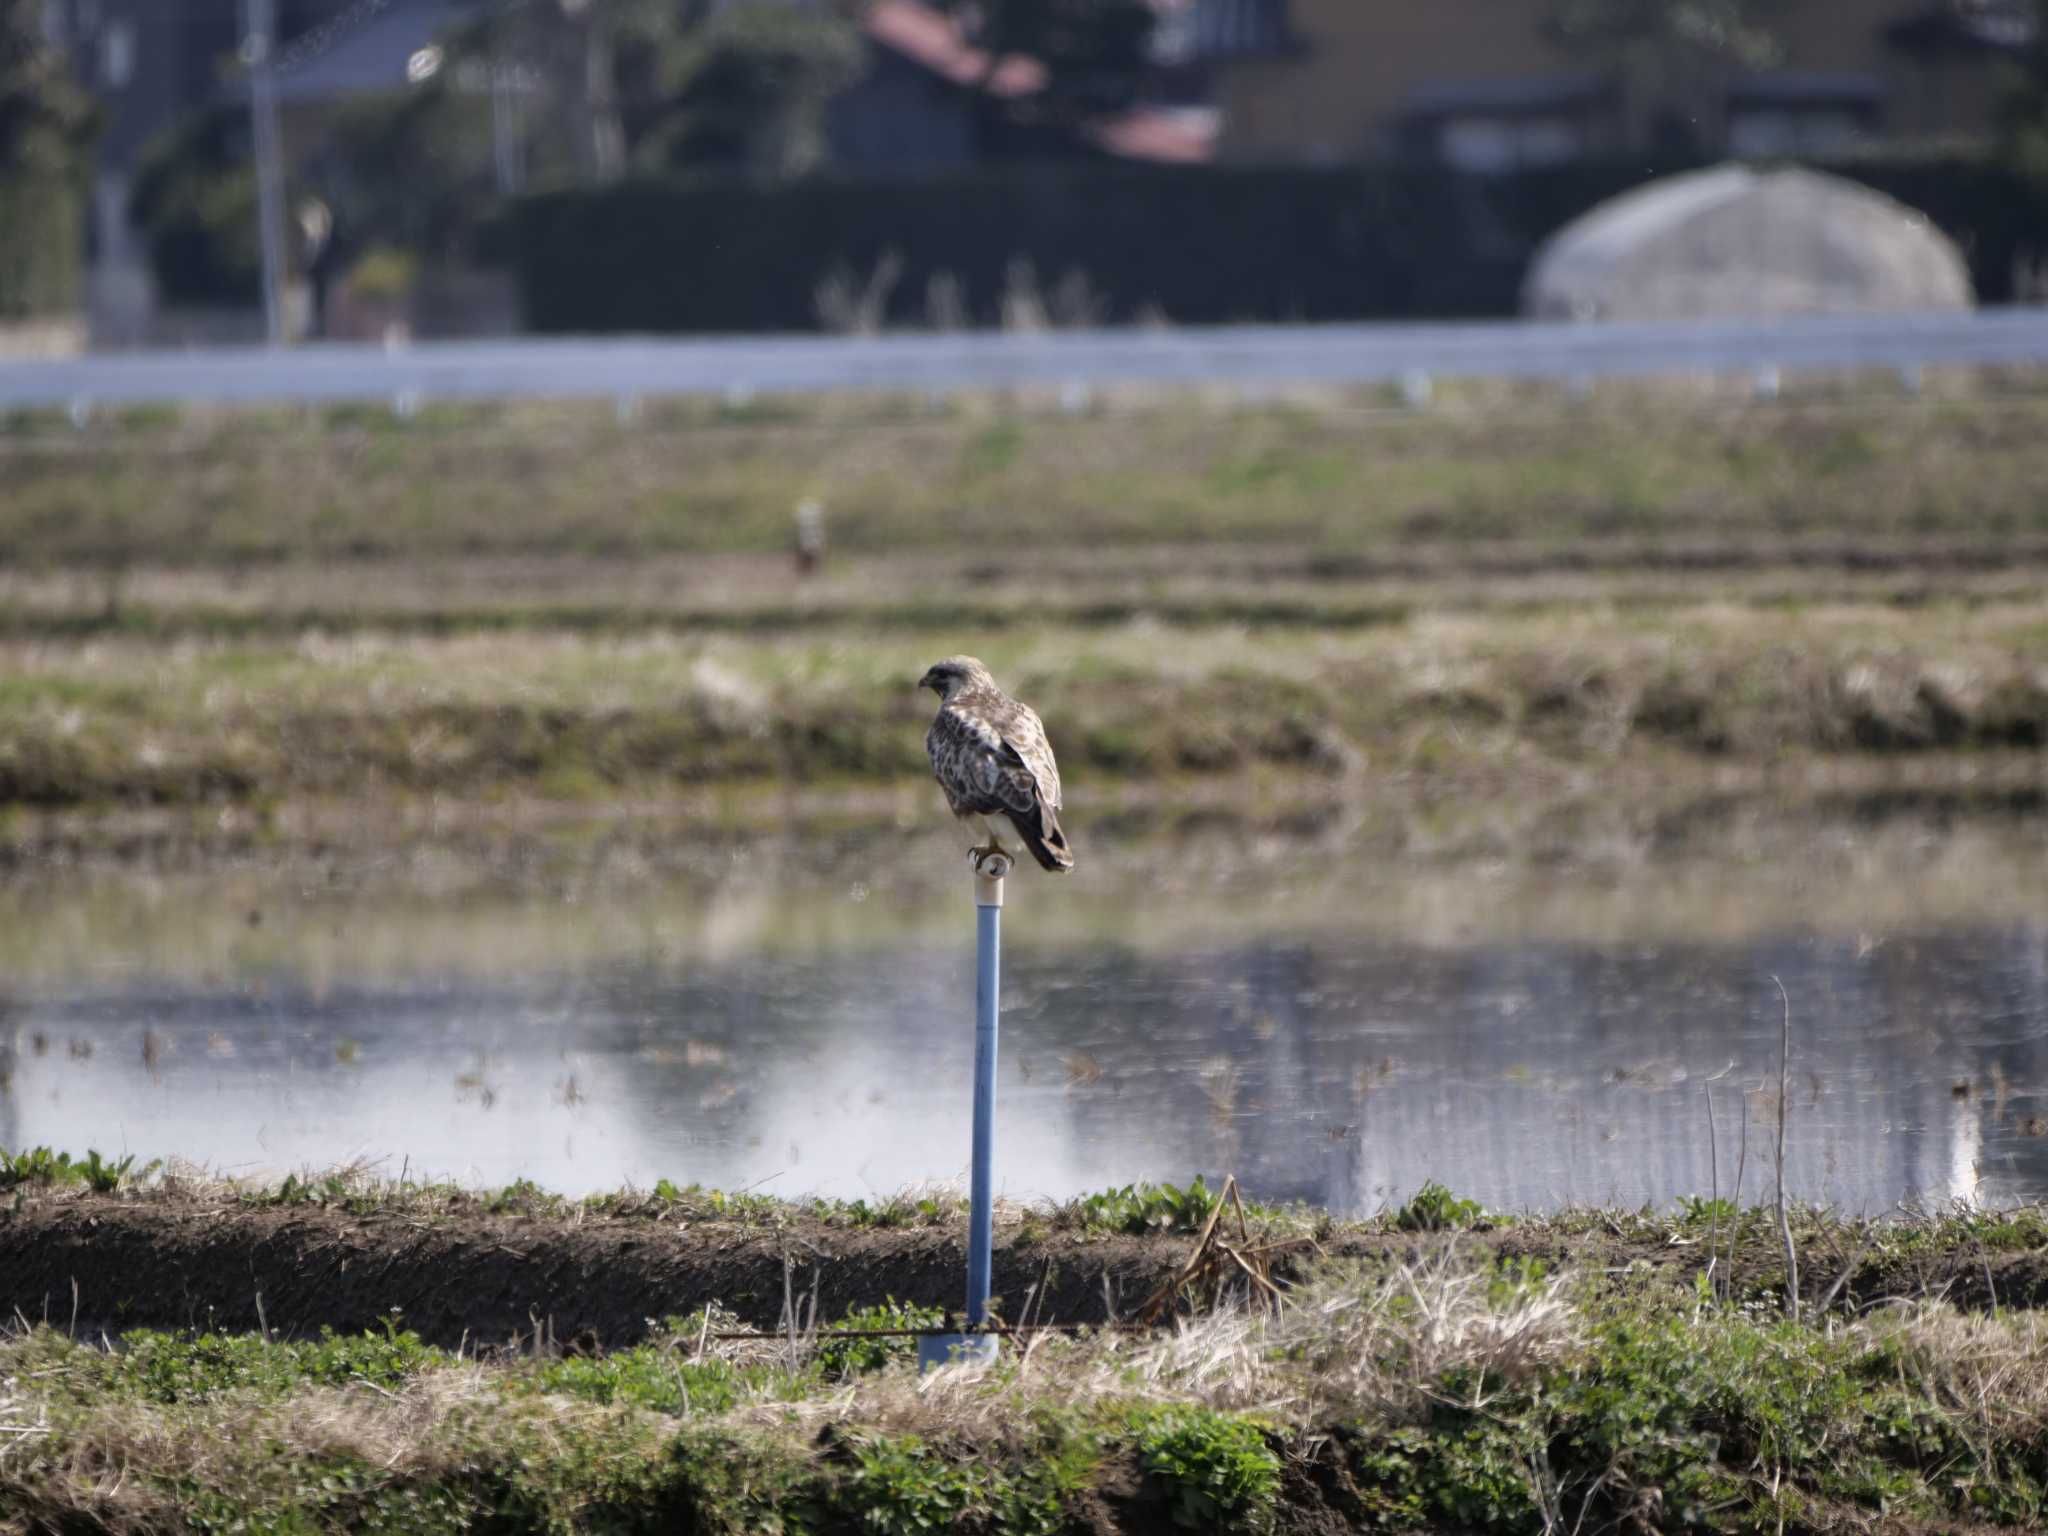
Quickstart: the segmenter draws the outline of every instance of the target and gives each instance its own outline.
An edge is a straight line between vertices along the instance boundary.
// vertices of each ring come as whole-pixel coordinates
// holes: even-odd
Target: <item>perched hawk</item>
[[[1072,869],[1073,860],[1056,815],[1062,801],[1057,765],[1040,719],[1033,710],[1003,694],[984,665],[973,657],[957,656],[935,663],[919,682],[939,695],[941,704],[926,740],[936,777],[955,815],[981,830],[988,841],[972,854],[1006,853],[991,817],[1005,816],[1042,868],[1057,873]]]

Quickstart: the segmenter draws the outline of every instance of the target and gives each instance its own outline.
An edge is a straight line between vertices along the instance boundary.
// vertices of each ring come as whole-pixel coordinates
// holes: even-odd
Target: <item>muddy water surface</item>
[[[1366,1213],[1433,1178],[1499,1207],[1667,1200],[1742,1180],[1751,1198],[1770,1180],[1783,982],[1793,1013],[1788,1183],[1799,1196],[1862,1212],[1900,1200],[2048,1198],[2048,862],[2037,817],[2021,815],[1738,824],[1674,845],[1382,857],[1341,827],[1310,838],[1226,832],[1169,841],[1097,841],[1097,858],[1067,885],[1018,876],[1008,915],[998,1168],[1009,1195],[1054,1197],[1131,1180],[1236,1172],[1256,1194]],[[971,1046],[972,915],[948,846],[921,837],[817,860],[731,847],[697,867],[615,877],[428,877],[416,855],[355,862],[316,879],[290,861],[140,878],[104,872],[19,878],[4,892],[9,986],[0,1027],[0,1143],[181,1157],[233,1173],[277,1173],[369,1159],[389,1173],[591,1191],[659,1179],[858,1198],[962,1173]]]

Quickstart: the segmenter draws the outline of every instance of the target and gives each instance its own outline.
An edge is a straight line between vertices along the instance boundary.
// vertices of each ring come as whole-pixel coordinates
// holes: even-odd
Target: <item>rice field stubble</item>
[[[2048,605],[2037,600],[1908,608],[1855,605],[1760,611],[1717,602],[1649,611],[1592,609],[1475,616],[1434,613],[1357,631],[1136,624],[1095,632],[1047,624],[973,639],[1002,679],[1044,713],[1079,794],[1119,784],[1268,775],[1319,781],[1327,788],[1421,781],[1447,793],[1551,794],[1585,780],[1712,783],[1727,768],[1883,760],[2026,766],[2048,736]],[[23,807],[274,805],[295,798],[528,796],[569,802],[672,795],[716,785],[845,788],[921,777],[924,710],[907,687],[938,640],[924,634],[855,627],[836,634],[738,639],[661,633],[603,638],[548,630],[438,637],[311,633],[286,641],[0,641],[0,803]]]
[[[895,402],[771,402],[739,411],[676,403],[627,424],[583,406],[431,407],[409,421],[363,406],[315,412],[133,412],[70,426],[23,417],[0,432],[0,804],[18,808],[275,807],[320,802],[664,802],[708,788],[843,789],[921,775],[920,712],[907,687],[935,649],[975,648],[1048,716],[1081,799],[1121,784],[1299,781],[1325,797],[1399,785],[1426,798],[1558,795],[1560,786],[1717,783],[1733,769],[1912,758],[1919,775],[2027,774],[2047,733],[2048,403],[1979,386],[1943,400],[1821,395],[1767,407],[1674,388],[1582,401],[1477,387],[1430,414],[1382,409],[1364,394],[1234,406],[1174,395],[1077,415],[982,399],[937,410]],[[825,505],[830,551],[820,572],[800,581],[789,563],[793,507],[813,497]]]

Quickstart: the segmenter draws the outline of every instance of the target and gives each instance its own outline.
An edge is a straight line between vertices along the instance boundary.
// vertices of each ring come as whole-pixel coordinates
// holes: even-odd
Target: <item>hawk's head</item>
[[[919,687],[932,689],[944,701],[949,700],[965,689],[976,687],[995,689],[994,681],[988,670],[978,659],[967,656],[954,656],[933,664],[920,680]]]

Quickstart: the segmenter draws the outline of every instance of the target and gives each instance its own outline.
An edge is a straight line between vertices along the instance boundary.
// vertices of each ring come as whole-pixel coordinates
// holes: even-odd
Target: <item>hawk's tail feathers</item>
[[[1072,870],[1074,861],[1066,839],[1052,808],[1040,802],[1029,820],[1014,815],[1010,817],[1013,825],[1041,867],[1050,873],[1063,873]]]

